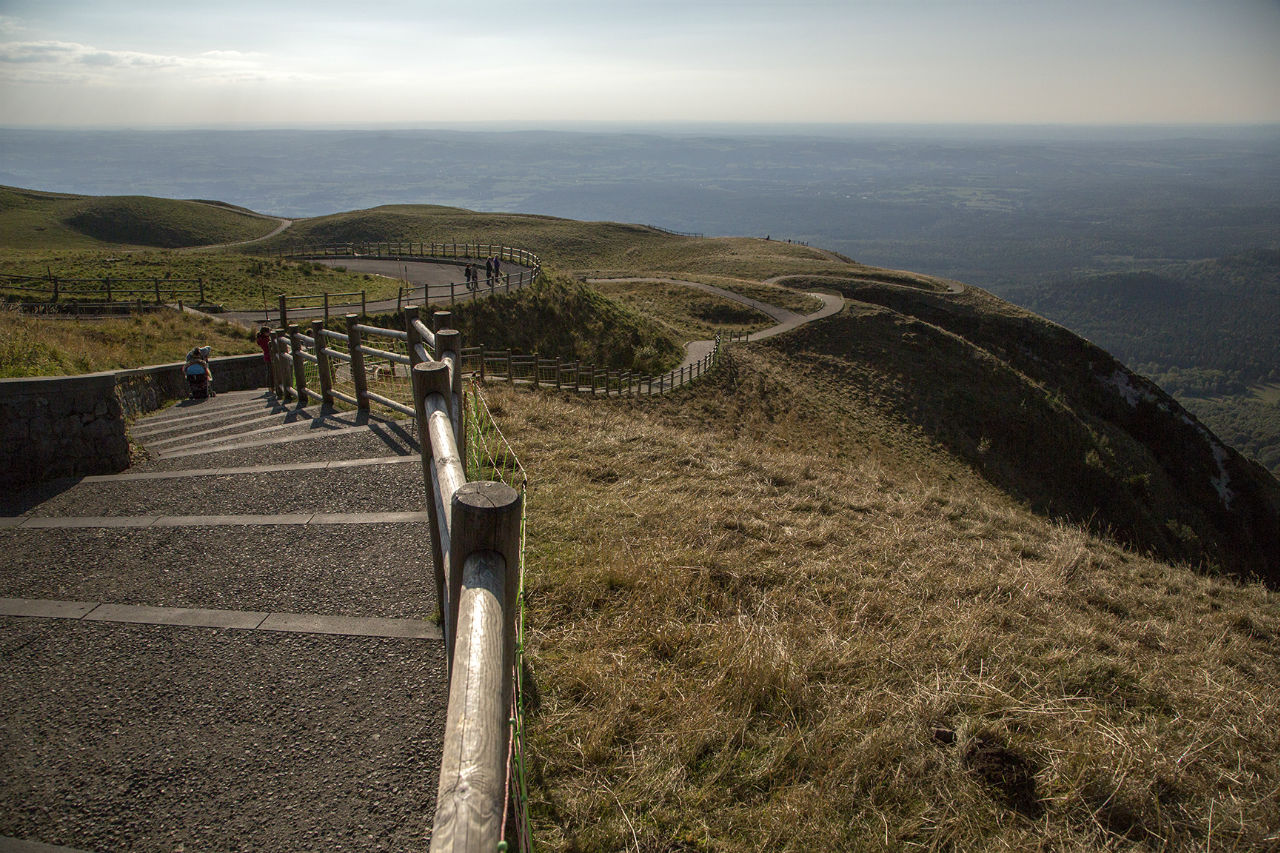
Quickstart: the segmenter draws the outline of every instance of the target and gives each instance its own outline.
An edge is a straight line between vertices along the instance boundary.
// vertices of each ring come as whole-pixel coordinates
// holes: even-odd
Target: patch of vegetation
[[[537,519],[529,528],[527,656],[539,699],[529,719],[534,832],[548,850],[701,849],[1092,849],[1157,843],[1184,849],[1214,843],[1260,849],[1278,829],[1271,795],[1280,781],[1280,736],[1269,723],[1279,711],[1280,597],[1260,585],[1234,583],[1127,551],[1027,509],[916,425],[901,399],[964,373],[899,385],[866,371],[862,354],[819,351],[811,340],[801,347],[735,347],[724,371],[704,385],[661,400],[588,400],[554,392],[490,387],[490,402],[528,471]],[[867,346],[894,361],[910,323]],[[841,336],[860,316],[826,320],[832,341]],[[991,369],[980,365],[976,393]]]
[[[207,302],[231,310],[258,310],[276,307],[278,294],[297,295],[346,292],[366,290],[369,300],[395,298],[400,282],[384,277],[352,273],[314,262],[259,258],[231,252],[181,253],[166,251],[143,251],[124,253],[98,251],[0,252],[0,273],[44,278],[51,274],[64,281],[71,279],[91,279],[94,283],[77,286],[100,291],[102,279],[204,279]],[[0,279],[0,297],[44,301],[47,297],[4,288]],[[62,298],[75,298],[75,294],[64,287]]]
[[[1180,397],[1180,401],[1217,435],[1248,458],[1255,460],[1280,479],[1280,404],[1265,401],[1252,396],[1239,396],[1222,399],[1204,399],[1193,397]]]
[[[945,296],[865,285],[850,295],[882,308],[850,308],[836,320],[800,328],[787,344],[798,359],[815,359],[814,370],[841,370],[884,389],[891,404],[940,443],[1040,511],[1088,526],[1140,550],[1225,571],[1280,580],[1280,525],[1256,524],[1253,519],[1280,514],[1280,484],[1232,451],[1213,442],[1209,433],[1157,387],[1126,371],[1113,357],[1064,329],[976,289]]]
[[[591,286],[610,298],[630,307],[654,322],[670,328],[676,336],[685,341],[711,338],[718,333],[728,331],[753,331],[769,327],[775,323],[772,319],[748,306],[683,285],[657,282],[611,281],[594,281]]]
[[[276,222],[227,205],[137,196],[89,197],[0,187],[0,231],[4,232],[6,248],[75,248],[101,246],[144,246],[166,248],[200,246],[254,239],[271,232]]]
[[[83,320],[22,315],[12,310],[0,310],[0,378],[72,375],[181,361],[194,345],[210,345],[215,356],[254,352],[257,348],[251,331],[241,327],[169,311],[139,314],[117,319]]]
[[[462,333],[464,346],[479,344],[495,349],[511,349],[517,353],[535,353],[548,358],[559,357],[617,370],[628,370],[644,374],[658,374],[679,363],[683,355],[682,341],[669,329],[610,299],[591,286],[552,270],[546,270],[537,283],[511,293],[503,293],[453,306],[454,324]]]

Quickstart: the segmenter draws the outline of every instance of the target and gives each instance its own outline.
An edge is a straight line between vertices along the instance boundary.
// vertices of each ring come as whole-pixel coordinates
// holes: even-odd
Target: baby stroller
[[[207,367],[199,361],[186,365],[185,372],[190,394],[190,399],[206,399],[213,395],[209,385],[209,379]]]

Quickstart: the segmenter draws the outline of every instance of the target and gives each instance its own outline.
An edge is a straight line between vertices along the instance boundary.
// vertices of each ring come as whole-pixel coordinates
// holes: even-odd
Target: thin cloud
[[[89,79],[103,84],[126,79],[136,81],[140,74],[162,75],[157,81],[167,78],[211,82],[318,81],[326,78],[292,69],[272,67],[271,58],[266,55],[235,50],[211,50],[187,56],[136,51],[104,49],[80,43],[57,41],[0,42],[0,79],[25,82],[57,82],[72,78],[82,82]]]

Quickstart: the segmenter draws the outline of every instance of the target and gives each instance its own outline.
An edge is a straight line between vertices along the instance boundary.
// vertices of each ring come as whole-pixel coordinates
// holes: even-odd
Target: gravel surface
[[[195,468],[211,468],[326,460],[338,460],[412,454],[419,452],[416,437],[407,421],[396,423],[376,423],[370,428],[331,434],[321,434],[301,440],[230,449],[179,457],[153,459],[131,466],[130,472],[185,470]]]
[[[95,601],[124,604],[400,618],[435,618],[436,606],[429,527],[426,523],[306,526],[288,525],[123,529],[0,530],[0,546],[7,557],[0,564],[0,597]]]
[[[433,817],[444,720],[444,662],[439,642],[281,634],[0,617],[0,707],[0,835],[97,850],[165,851],[426,850]]]
[[[301,512],[414,512],[426,510],[426,496],[421,464],[404,463],[331,469],[131,481],[82,483],[35,506],[29,514],[39,517],[90,516],[275,514]]]

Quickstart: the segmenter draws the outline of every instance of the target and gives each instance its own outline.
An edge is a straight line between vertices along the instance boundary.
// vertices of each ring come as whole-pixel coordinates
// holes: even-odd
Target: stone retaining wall
[[[16,485],[58,478],[121,472],[129,466],[129,446],[125,431],[128,420],[154,410],[169,400],[185,398],[188,392],[181,362],[129,370],[96,373],[77,376],[22,379],[0,379],[0,483]],[[212,358],[211,362],[215,391],[244,390],[267,386],[266,365],[260,354]]]

